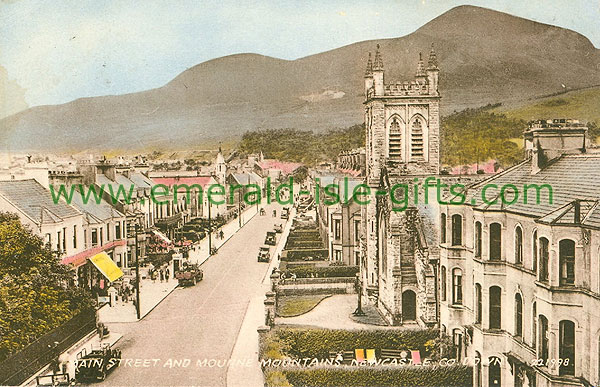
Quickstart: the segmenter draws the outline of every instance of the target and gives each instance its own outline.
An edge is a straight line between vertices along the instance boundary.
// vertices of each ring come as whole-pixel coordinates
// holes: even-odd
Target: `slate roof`
[[[503,172],[475,184],[467,190],[466,204],[482,210],[508,211],[536,218],[541,222],[556,223],[574,222],[575,207],[579,206],[581,224],[600,227],[600,210],[598,210],[598,200],[600,200],[600,154],[583,154],[581,155],[564,155],[552,161],[544,168],[535,174],[531,174],[531,158]],[[512,204],[503,204],[500,199],[494,204],[485,204],[482,199],[482,191],[487,185],[486,197],[490,200],[499,196],[501,187],[512,183],[519,191],[519,198]],[[528,190],[527,202],[524,198],[525,184],[550,185],[552,196],[547,188],[540,189],[540,201],[536,201],[536,191],[533,187]],[[506,197],[509,201],[512,197],[508,189]],[[489,185],[496,184],[498,189]]]
[[[115,218],[126,217],[103,199],[99,204],[95,202],[93,195],[90,195],[90,200],[85,204],[84,204],[80,194],[75,193],[72,198],[71,205],[73,206],[82,212],[88,215],[87,218],[90,223],[97,224]]]
[[[64,200],[60,200],[55,204],[50,192],[34,179],[22,180],[0,181],[0,196],[3,197],[37,224],[53,222],[58,223],[64,219],[77,216],[82,214],[74,207],[67,204]]]
[[[253,173],[232,173],[232,175],[237,182],[241,185],[252,184],[256,184],[260,185],[261,184],[261,180],[258,175],[257,175]]]

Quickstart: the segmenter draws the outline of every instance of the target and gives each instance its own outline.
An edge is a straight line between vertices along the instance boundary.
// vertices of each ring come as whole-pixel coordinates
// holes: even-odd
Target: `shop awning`
[[[91,257],[90,260],[107,279],[112,282],[118,279],[123,276],[123,272],[121,270],[104,251]]]

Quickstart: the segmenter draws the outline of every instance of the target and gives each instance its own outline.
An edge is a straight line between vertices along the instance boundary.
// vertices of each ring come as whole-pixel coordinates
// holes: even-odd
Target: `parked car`
[[[88,354],[79,359],[76,360],[75,378],[77,382],[104,380],[109,372],[119,365],[121,357],[121,352],[120,350],[109,348],[111,347],[107,345],[97,349],[93,350]]]
[[[73,385],[75,381],[70,378],[69,374],[55,374],[51,375],[36,376],[36,387],[46,387],[65,386],[69,386]]]
[[[276,224],[274,227],[274,231],[277,233],[282,233],[283,229],[283,225],[281,224]]]
[[[267,245],[275,245],[276,243],[276,233],[273,231],[268,231],[266,236],[265,243]]]
[[[180,270],[176,272],[175,277],[178,281],[179,285],[184,286],[194,286],[198,282],[203,281],[203,271],[199,267],[199,265],[186,263],[184,262],[183,266]]]
[[[269,262],[270,258],[270,254],[269,247],[263,246],[264,247],[260,247],[258,257],[258,262]]]

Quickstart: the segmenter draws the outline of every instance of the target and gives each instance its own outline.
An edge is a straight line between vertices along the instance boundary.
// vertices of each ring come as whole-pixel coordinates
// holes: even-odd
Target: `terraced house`
[[[532,121],[525,132],[526,160],[492,177],[474,185],[467,190],[465,205],[443,205],[440,216],[440,321],[442,329],[454,338],[458,358],[478,359],[474,368],[474,386],[565,386],[598,385],[600,378],[600,167],[600,153],[588,147],[585,126],[573,120]],[[503,201],[501,193],[502,187],[506,187]]]

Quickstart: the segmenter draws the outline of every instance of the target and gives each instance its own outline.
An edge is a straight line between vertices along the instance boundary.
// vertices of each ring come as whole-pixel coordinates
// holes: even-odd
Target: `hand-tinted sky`
[[[25,99],[29,105],[56,104],[82,97],[133,92],[161,86],[189,67],[212,58],[240,52],[253,52],[285,59],[293,59],[363,40],[404,36],[453,7],[463,4],[479,5],[546,23],[572,29],[588,37],[596,47],[600,47],[600,0],[475,0],[467,2],[458,0],[326,1],[297,1],[191,0],[187,1],[123,0],[0,0],[0,65],[6,69],[9,78],[25,89]],[[0,79],[0,95],[5,89],[5,80]]]

